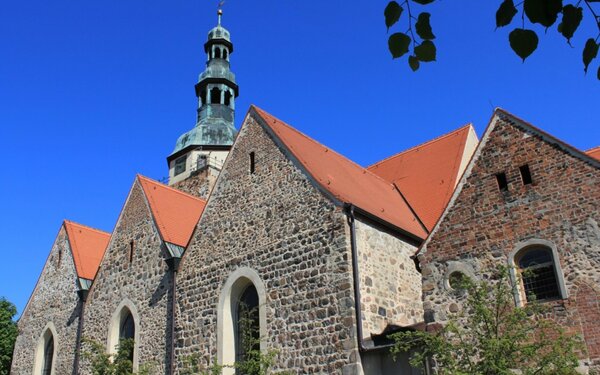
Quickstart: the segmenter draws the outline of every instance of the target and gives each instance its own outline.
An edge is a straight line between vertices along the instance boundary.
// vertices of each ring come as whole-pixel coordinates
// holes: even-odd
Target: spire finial
[[[222,9],[223,4],[224,6],[225,0],[223,0],[219,2],[218,7],[218,13],[217,11],[218,17],[218,25],[221,25],[221,20],[223,12]]]

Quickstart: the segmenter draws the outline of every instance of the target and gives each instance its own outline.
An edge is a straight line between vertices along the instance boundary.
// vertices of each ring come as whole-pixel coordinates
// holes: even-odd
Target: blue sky
[[[63,218],[111,231],[136,173],[159,179],[167,175],[166,157],[172,150],[178,135],[194,127],[196,103],[193,86],[204,67],[203,47],[207,31],[216,24],[216,1],[105,0],[101,1],[16,0],[4,2],[0,16],[0,151],[5,168],[0,186],[2,252],[4,261],[0,262],[0,294],[15,302],[20,313],[29,298]],[[536,26],[541,41],[538,50],[523,64],[507,45],[511,27],[495,31],[494,15],[500,1],[462,0],[436,2],[428,6],[438,49],[438,62],[423,65],[417,73],[410,72],[405,59],[391,60],[382,13],[387,1],[354,1],[228,0],[222,24],[230,30],[235,47],[231,60],[241,93],[236,103],[238,128],[250,104],[255,104],[364,166],[472,121],[480,135],[496,106],[504,108],[583,150],[600,144],[600,83],[595,77],[597,61],[586,78],[580,55],[585,39],[595,35],[588,13],[570,48],[554,29],[546,34]]]

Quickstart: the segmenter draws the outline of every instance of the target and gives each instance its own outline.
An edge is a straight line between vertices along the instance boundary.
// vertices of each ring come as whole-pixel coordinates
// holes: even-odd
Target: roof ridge
[[[267,115],[277,121],[291,130],[297,133],[303,137],[315,143],[324,148],[329,152],[332,152],[340,157],[345,159],[355,166],[362,170],[364,174],[368,174],[372,176],[381,181],[395,190],[393,183],[391,183],[357,163],[351,159],[334,150],[331,148],[324,145],[318,141],[312,138],[298,130],[292,126],[281,120],[269,114],[263,110],[258,107],[254,106],[257,110]],[[297,158],[301,159],[300,156],[296,155]],[[306,160],[303,160],[303,162],[308,164]],[[286,146],[291,148],[290,144]]]
[[[137,177],[141,179],[149,182],[153,184],[167,189],[171,191],[199,201],[206,202],[206,200],[184,192],[178,189],[169,186],[152,179],[148,177],[142,175],[138,173]]]
[[[368,166],[365,168],[369,169],[382,163],[400,156],[408,152],[441,140],[468,128],[474,128],[472,123],[468,123],[456,129],[438,136],[429,140],[392,155],[387,157]]]
[[[586,153],[588,153],[596,150],[600,150],[600,145],[593,147],[584,151]]]
[[[101,234],[105,234],[111,236],[112,234],[113,233],[109,232],[96,228],[83,224],[66,219],[65,220],[64,218],[63,223],[68,224],[66,223],[70,224],[85,228],[89,230],[95,231],[101,233]]]

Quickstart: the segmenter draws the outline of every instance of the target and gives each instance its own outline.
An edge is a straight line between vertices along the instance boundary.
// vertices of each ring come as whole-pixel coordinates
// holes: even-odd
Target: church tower
[[[218,25],[208,32],[208,39],[204,46],[207,57],[206,69],[199,77],[195,90],[198,101],[197,118],[195,127],[178,138],[174,151],[167,158],[169,169],[169,184],[195,195],[205,196],[216,178],[233,143],[237,132],[234,126],[235,100],[239,93],[234,74],[230,71],[230,56],[233,50],[229,31],[221,25],[222,10],[218,9]],[[196,176],[195,181],[187,181]]]

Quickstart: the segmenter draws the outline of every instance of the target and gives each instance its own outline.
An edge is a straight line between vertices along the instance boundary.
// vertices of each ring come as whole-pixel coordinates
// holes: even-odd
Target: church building
[[[364,168],[254,105],[247,111],[239,131],[234,127],[235,101],[240,91],[229,65],[234,51],[230,32],[222,26],[220,10],[217,26],[209,31],[204,50],[208,62],[195,87],[198,104],[196,125],[177,139],[173,152],[167,156],[169,178],[168,185],[137,174],[111,234],[69,221],[63,222],[40,277],[21,316],[11,375],[43,375],[92,374],[90,363],[83,358],[87,339],[101,344],[108,353],[116,353],[121,338],[133,339],[132,361],[135,372],[147,366],[156,374],[188,374],[191,358],[205,369],[215,363],[228,366],[243,359],[247,350],[242,343],[249,321],[262,351],[275,350],[273,373],[360,375],[422,373],[409,365],[407,354],[391,359],[389,333],[407,330],[426,330],[462,307],[446,281],[456,271],[480,280],[498,264],[513,264],[526,269],[534,258],[547,265],[549,277],[544,286],[524,284],[525,292],[533,290],[552,304],[558,321],[583,337],[588,349],[581,363],[591,368],[600,364],[600,305],[598,285],[600,281],[600,148],[584,153],[504,111],[497,110],[480,142],[472,125],[464,126]],[[224,367],[223,374],[236,374],[234,368]],[[518,303],[527,303],[524,293],[516,297]]]

